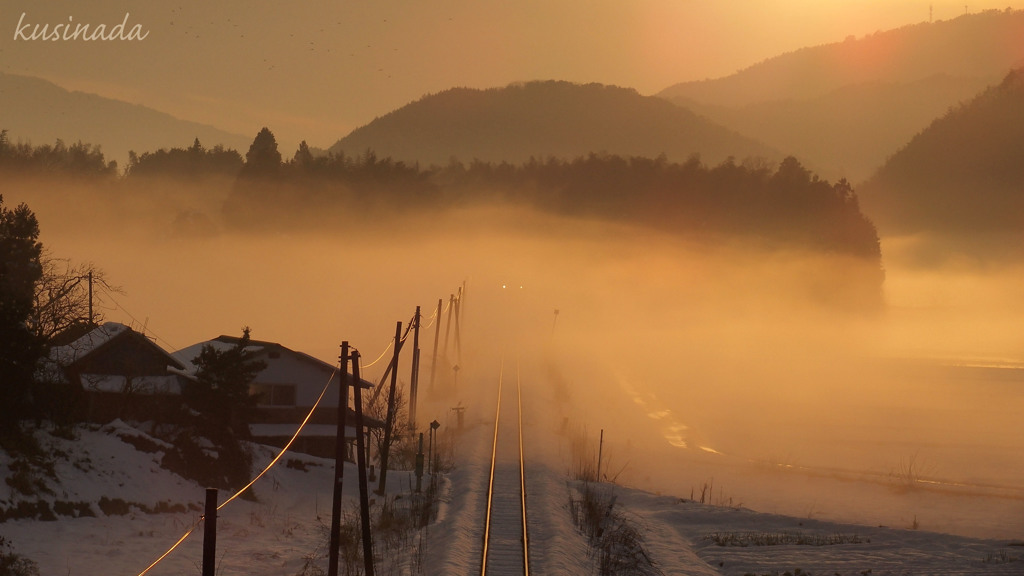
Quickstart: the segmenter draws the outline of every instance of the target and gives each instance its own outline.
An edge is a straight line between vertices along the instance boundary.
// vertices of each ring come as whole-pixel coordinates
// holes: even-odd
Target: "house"
[[[109,322],[90,329],[78,337],[70,337],[67,344],[54,346],[40,368],[41,376],[47,381],[81,386],[84,402],[78,409],[84,413],[79,415],[88,421],[106,422],[116,418],[143,420],[157,418],[180,403],[182,376],[174,371],[183,369],[184,365],[143,334],[119,323]]]
[[[250,392],[258,396],[256,414],[250,429],[253,439],[258,442],[281,447],[290,439],[313,407],[317,408],[290,449],[297,451],[327,457],[334,457],[339,393],[338,367],[274,342],[250,340],[247,348],[253,359],[265,362],[265,368],[257,374],[250,386]],[[222,335],[209,341],[201,342],[175,352],[173,356],[185,368],[181,373],[193,378],[197,368],[193,362],[206,345],[222,351],[233,348],[240,343],[241,338]],[[346,438],[354,439],[356,415],[350,407],[346,416]],[[364,426],[368,428],[383,427],[380,421],[364,416]],[[373,385],[361,380],[362,389]]]

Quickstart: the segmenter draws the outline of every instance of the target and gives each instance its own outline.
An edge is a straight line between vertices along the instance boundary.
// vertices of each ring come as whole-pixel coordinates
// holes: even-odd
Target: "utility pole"
[[[395,338],[396,345],[394,353],[393,364],[394,368],[391,373],[391,379],[389,392],[383,443],[380,458],[381,472],[377,492],[379,494],[384,494],[386,489],[386,481],[388,469],[388,460],[390,449],[390,445],[395,416],[395,398],[397,383],[397,370],[400,347],[396,344],[401,341],[401,335],[402,321],[397,322]]]
[[[463,291],[461,287],[459,290],[459,296],[455,301],[455,342],[457,358],[457,364],[461,364],[461,350],[460,327],[460,309],[462,306]]]
[[[446,324],[444,344],[443,355],[447,360],[448,357],[448,346],[453,313],[455,306],[455,294],[450,294],[448,315]]]
[[[413,346],[412,369],[410,384],[409,415],[409,421],[408,426],[410,430],[414,430],[416,426],[418,387],[419,361],[420,352],[419,345],[419,335],[421,319],[421,307],[417,305],[414,320],[414,337]]]
[[[88,324],[91,328],[94,324],[93,294],[93,271],[90,269],[88,273]]]
[[[349,382],[348,375],[349,345],[348,341],[343,341],[341,347],[339,379],[339,393],[337,413],[336,450],[331,524],[329,542],[329,557],[328,576],[338,576],[338,569],[340,538],[341,507],[346,440],[345,431],[348,402],[348,390]]]
[[[360,509],[364,564],[364,571],[366,576],[374,576],[374,563],[371,531],[370,526],[369,500],[366,465],[366,447],[365,436],[362,432],[364,426],[361,379],[358,359],[360,354],[356,351],[353,355],[353,378],[355,385],[355,406],[357,433],[357,456],[358,476],[360,495]]]
[[[437,356],[441,321],[442,307],[443,299],[439,299],[438,302],[435,318],[435,335],[433,347],[433,352],[431,373],[430,380],[430,393],[433,394],[437,363]]]

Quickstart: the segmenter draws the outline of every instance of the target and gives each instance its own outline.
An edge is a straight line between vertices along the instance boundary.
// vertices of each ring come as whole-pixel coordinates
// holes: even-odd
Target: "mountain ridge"
[[[862,188],[861,195],[865,209],[870,211],[880,226],[891,234],[921,234],[969,237],[1017,233],[1024,224],[1024,169],[1020,152],[1024,147],[1024,66],[1009,73],[1001,83],[988,89],[934,121],[894,154]]]
[[[782,159],[777,151],[659,98],[640,95],[635,89],[597,84],[579,84],[552,80],[512,84],[504,87],[487,89],[453,88],[423,97],[374,120],[338,140],[328,151],[336,154],[357,155],[367,150],[402,161],[442,165],[453,159],[519,163],[534,157],[574,158],[594,152],[633,156],[655,157],[663,155],[680,162],[697,153],[710,163],[717,163],[731,156],[742,158],[754,156]]]
[[[966,15],[947,21],[915,24],[844,41],[803,48],[764,60],[729,76],[702,81],[678,83],[663,90],[657,95],[702,114],[725,126],[801,158],[809,166],[829,179],[844,177],[856,183],[865,181],[894,152],[941,114],[1001,80],[1009,70],[1024,64],[1024,11],[1006,10]]]
[[[146,106],[109,98],[86,92],[69,90],[42,78],[0,72],[0,129],[8,129],[8,138],[13,142],[23,141],[35,144],[51,143],[59,139],[66,143],[83,142],[99,145],[107,160],[116,160],[121,168],[126,166],[129,150],[141,153],[162,148],[187,147],[197,138],[208,147],[220,144],[228,148],[244,149],[252,142],[250,138],[228,132],[215,127],[185,120]]]
[[[943,73],[959,76],[1001,77],[1008,70],[1024,64],[1024,46],[1018,41],[1024,32],[1024,10],[991,10],[942,21],[913,24],[856,38],[850,37],[843,41],[802,48],[766,59],[730,75],[713,79],[677,83],[656,94],[667,99],[680,97],[727,106],[739,106],[762,101],[819,96],[848,85],[876,81],[912,81]],[[798,81],[812,79],[813,84],[803,84]]]

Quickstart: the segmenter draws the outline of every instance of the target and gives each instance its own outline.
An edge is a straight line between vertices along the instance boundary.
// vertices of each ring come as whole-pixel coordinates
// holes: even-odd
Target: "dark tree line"
[[[6,130],[0,130],[0,173],[43,174],[61,174],[79,177],[84,176],[113,176],[117,174],[117,165],[115,161],[106,162],[99,146],[79,142],[69,145],[59,139],[52,145],[33,146],[25,142],[11,143]]]
[[[767,242],[878,259],[881,251],[874,225],[861,212],[853,187],[844,179],[834,184],[820,179],[790,156],[775,167],[764,161],[751,160],[739,165],[732,158],[715,167],[705,166],[696,155],[683,163],[669,162],[665,157],[649,158],[594,154],[568,161],[552,158],[542,161],[535,159],[521,165],[472,162],[467,166],[456,160],[434,173],[435,181],[442,182],[450,202],[471,202],[488,196],[533,205],[556,213],[630,221],[688,235],[712,237],[725,234],[757,237]]]
[[[625,221],[698,237],[741,236],[768,244],[851,255],[881,261],[879,242],[874,224],[864,216],[852,186],[845,179],[833,184],[819,178],[790,156],[776,166],[758,159],[737,164],[732,158],[715,167],[705,166],[697,155],[680,164],[665,159],[593,154],[571,160],[533,158],[522,164],[450,161],[446,166],[424,168],[377,157],[371,150],[356,158],[342,155],[314,155],[303,141],[291,161],[283,161],[272,135],[265,127],[255,140],[225,210],[230,222],[242,227],[292,226],[296,223],[280,217],[283,211],[302,215],[301,226],[329,226],[336,219],[338,207],[364,217],[385,208],[387,213],[423,207],[441,209],[462,205],[499,201],[528,205],[557,214]]]
[[[659,158],[631,157],[595,153],[573,159],[535,158],[520,164],[472,161],[467,164],[454,158],[444,166],[423,167],[377,156],[371,149],[356,157],[313,150],[303,141],[290,159],[285,159],[271,130],[262,128],[245,155],[219,147],[205,149],[197,139],[192,146],[132,155],[123,180],[128,184],[152,175],[192,180],[217,175],[235,179],[224,209],[225,220],[235,227],[253,229],[333,226],[339,214],[353,218],[384,217],[413,209],[442,209],[469,204],[500,201],[532,206],[555,214],[626,221],[700,238],[739,236],[766,244],[853,255],[880,261],[879,240],[873,223],[863,215],[853,187],[845,179],[833,184],[819,178],[790,156],[777,165],[756,158],[739,163],[731,158],[716,166],[707,166],[696,155],[681,163]],[[98,148],[83,145],[34,148],[8,144],[5,136],[0,142],[0,169],[12,158],[46,158],[55,154],[84,160],[67,160],[62,166],[91,166],[95,174],[110,170]]]
[[[211,149],[204,148],[197,137],[191,147],[186,149],[182,148],[160,149],[154,152],[146,152],[138,156],[133,150],[129,154],[129,161],[126,173],[127,178],[150,177],[168,177],[193,180],[211,176],[223,176],[231,178],[237,176],[244,164],[242,156],[235,150],[218,145]]]

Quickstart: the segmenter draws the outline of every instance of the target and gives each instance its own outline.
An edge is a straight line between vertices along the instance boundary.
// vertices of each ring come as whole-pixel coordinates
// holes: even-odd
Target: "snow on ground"
[[[724,506],[704,505],[605,483],[600,489],[613,491],[621,511],[643,531],[649,555],[663,574],[798,574],[856,575],[909,574],[1024,574],[1024,548],[1011,541],[975,539],[916,530],[883,528],[769,514]],[[11,543],[14,551],[37,562],[42,576],[138,575],[197,522],[204,489],[159,467],[159,454],[140,450],[120,438],[146,435],[119,421],[102,428],[81,428],[77,440],[41,437],[64,454],[55,468],[60,483],[50,481],[48,500],[89,501],[95,517],[59,517],[52,521],[19,519],[0,523],[0,535]],[[330,461],[301,455],[288,455],[254,486],[257,501],[237,499],[221,510],[218,521],[218,574],[275,575],[301,574],[307,565],[326,570],[326,545],[330,513],[333,465]],[[423,533],[424,552],[421,558],[393,558],[385,574],[470,574],[479,570],[480,517],[483,511],[486,465],[481,456],[487,452],[493,424],[485,415],[469,420],[457,440],[455,469],[441,477],[442,501],[436,521]],[[596,562],[569,517],[566,438],[538,427],[531,433],[540,438],[527,471],[531,517],[532,569],[537,573],[592,574]],[[200,574],[202,539],[201,528],[148,574],[157,575]],[[149,514],[134,506],[126,515],[104,514],[97,503],[104,497],[154,507],[162,500],[192,506],[185,512]],[[389,493],[408,493],[412,485],[411,474],[402,472],[389,475]],[[345,471],[346,508],[351,510],[357,494],[356,471],[350,464]],[[9,486],[0,486],[0,505],[7,507],[15,497]],[[270,461],[275,452],[260,447],[256,459],[261,465]],[[10,458],[0,455],[0,473],[10,478]]]

